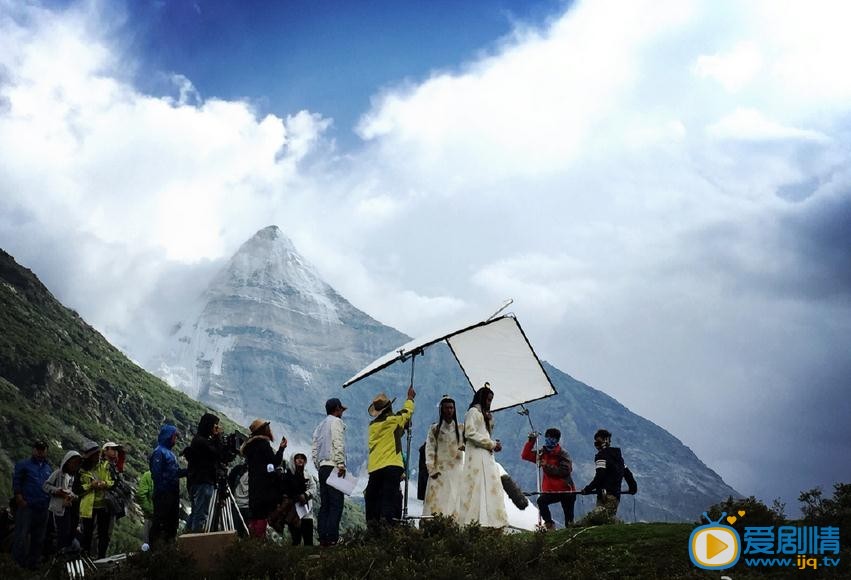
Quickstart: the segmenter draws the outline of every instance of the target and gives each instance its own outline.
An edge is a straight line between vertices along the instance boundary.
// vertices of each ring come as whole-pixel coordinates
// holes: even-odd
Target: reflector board
[[[495,394],[490,410],[495,411],[554,395],[556,391],[516,319],[506,316],[446,338],[450,347],[474,390],[482,387],[486,381]]]
[[[446,340],[474,391],[488,382],[495,393],[491,408],[492,412],[557,394],[555,389],[516,319],[511,315],[467,324],[446,332],[432,334],[412,341],[378,359],[344,383],[344,388],[386,367],[436,343]]]

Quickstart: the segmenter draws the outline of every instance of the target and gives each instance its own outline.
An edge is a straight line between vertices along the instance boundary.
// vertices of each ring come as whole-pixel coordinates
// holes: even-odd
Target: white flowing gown
[[[502,528],[508,525],[508,520],[504,502],[504,494],[501,482],[499,469],[494,459],[493,450],[496,445],[486,427],[483,414],[477,405],[467,411],[465,418],[466,449],[459,505],[459,523],[466,524],[477,522],[484,527]]]

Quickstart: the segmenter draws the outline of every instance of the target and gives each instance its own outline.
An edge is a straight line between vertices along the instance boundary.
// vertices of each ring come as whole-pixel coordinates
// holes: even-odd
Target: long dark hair
[[[441,398],[438,409],[439,413],[438,423],[435,427],[434,433],[435,437],[435,454],[436,456],[439,444],[439,440],[438,436],[443,422],[443,417],[442,408],[444,404],[450,402],[456,407],[456,411],[453,414],[452,421],[455,427],[456,441],[460,445],[460,436],[458,428],[457,415],[457,406],[454,400],[448,397]]]
[[[483,415],[488,432],[490,433],[492,428],[491,426],[490,405],[487,401],[489,395],[493,396],[493,391],[488,386],[484,386],[477,390],[471,403],[468,408],[472,408],[477,405],[480,407]]]

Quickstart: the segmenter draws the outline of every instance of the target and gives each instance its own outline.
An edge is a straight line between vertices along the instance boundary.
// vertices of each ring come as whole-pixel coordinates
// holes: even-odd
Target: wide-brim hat
[[[103,450],[101,451],[106,451],[107,449],[112,448],[121,449],[123,445],[113,442],[110,441],[102,445],[101,449]]]
[[[374,418],[391,408],[392,404],[396,399],[395,396],[391,401],[385,393],[379,393],[373,400],[368,409],[369,415]]]
[[[256,434],[266,426],[270,424],[270,420],[260,419],[256,419],[250,424],[249,429],[252,435]]]

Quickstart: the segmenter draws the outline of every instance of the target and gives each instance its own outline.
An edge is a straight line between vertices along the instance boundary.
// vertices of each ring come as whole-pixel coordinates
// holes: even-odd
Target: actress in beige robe
[[[425,449],[427,470],[429,475],[423,507],[423,515],[441,514],[458,519],[459,490],[462,484],[464,453],[464,425],[457,422],[455,401],[445,396],[440,403],[440,420],[429,427]]]

